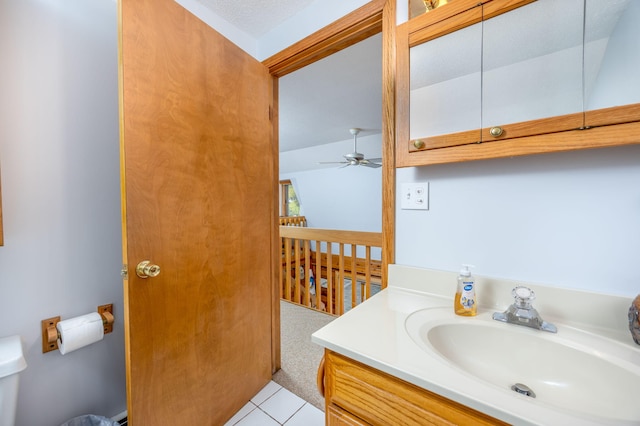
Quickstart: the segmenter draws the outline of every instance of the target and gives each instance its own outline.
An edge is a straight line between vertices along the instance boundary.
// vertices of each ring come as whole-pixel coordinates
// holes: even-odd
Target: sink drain
[[[517,383],[513,385],[512,384],[511,389],[514,391],[523,395],[528,396],[534,398],[536,397],[535,393],[527,386],[523,384],[519,383]]]

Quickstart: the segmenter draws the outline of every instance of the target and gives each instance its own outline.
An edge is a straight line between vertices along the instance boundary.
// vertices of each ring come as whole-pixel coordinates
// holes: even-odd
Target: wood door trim
[[[382,73],[382,101],[383,105],[382,140],[383,159],[382,178],[382,287],[386,287],[388,264],[395,262],[395,175],[396,153],[396,52],[396,8],[394,0],[373,0],[351,13],[263,61],[269,70],[274,80],[348,47],[381,31],[383,32]],[[279,280],[277,274],[280,263],[279,235],[277,217],[274,221],[274,230],[272,245],[273,284],[272,335],[273,372],[280,368],[280,339]],[[277,112],[277,102],[274,101],[274,148],[278,153]],[[274,99],[277,99],[277,80],[274,84]],[[274,206],[278,206],[278,200],[274,200]]]
[[[271,331],[271,364],[272,374],[281,369],[281,350],[280,331],[281,327],[280,314],[280,252],[281,252],[279,231],[280,195],[279,170],[279,145],[278,141],[279,129],[279,82],[278,78],[272,75],[272,102],[270,114],[272,128],[271,143],[273,159],[273,176],[278,178],[271,183],[274,185],[272,204],[271,249]]]
[[[396,199],[395,195],[396,181],[396,110],[397,106],[396,99],[396,34],[397,29],[396,20],[396,0],[387,0],[384,5],[383,14],[383,47],[382,56],[383,60],[382,79],[382,106],[383,110],[382,119],[382,152],[383,156],[382,181],[382,288],[386,288],[388,277],[388,265],[395,262],[395,210]]]
[[[382,31],[382,17],[385,0],[373,0],[345,16],[330,24],[274,55],[264,60],[263,64],[268,68],[271,74],[277,77],[281,77],[348,47]]]

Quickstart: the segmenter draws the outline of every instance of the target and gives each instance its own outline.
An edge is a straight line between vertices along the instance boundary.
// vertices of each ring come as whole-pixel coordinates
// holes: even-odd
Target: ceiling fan
[[[383,166],[379,162],[383,159],[379,158],[366,159],[362,153],[357,152],[357,136],[361,130],[360,128],[352,128],[348,130],[350,131],[354,138],[354,145],[353,152],[343,156],[346,161],[336,162],[320,162],[320,164],[345,164],[341,167],[346,167],[351,165],[356,166],[361,165],[366,167],[377,168]]]

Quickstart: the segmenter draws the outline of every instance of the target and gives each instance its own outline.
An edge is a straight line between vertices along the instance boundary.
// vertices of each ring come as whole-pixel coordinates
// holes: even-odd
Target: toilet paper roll
[[[102,317],[98,312],[88,314],[61,321],[57,323],[57,327],[59,334],[58,343],[59,351],[63,355],[103,339],[104,331]]]

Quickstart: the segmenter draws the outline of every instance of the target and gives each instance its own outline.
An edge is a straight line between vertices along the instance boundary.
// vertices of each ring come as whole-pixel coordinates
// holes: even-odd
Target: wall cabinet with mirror
[[[397,167],[414,166],[618,145],[640,143],[640,81],[635,76],[640,68],[640,25],[640,2],[629,0],[612,0],[604,6],[600,0],[487,0],[451,0],[441,6],[419,15],[398,27],[398,128]]]

